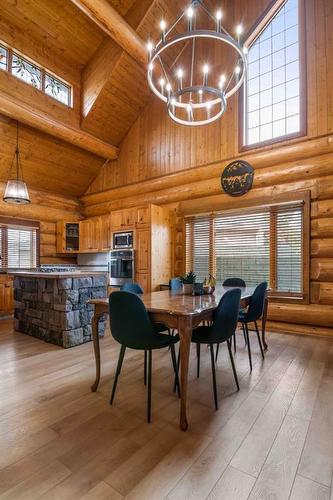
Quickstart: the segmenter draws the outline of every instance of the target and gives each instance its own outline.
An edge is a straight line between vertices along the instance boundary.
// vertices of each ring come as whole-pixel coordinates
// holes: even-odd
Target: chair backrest
[[[144,304],[138,295],[130,292],[122,291],[116,291],[110,294],[109,301],[110,322],[111,334],[119,343],[133,349],[149,349],[151,344],[156,336],[151,320]]]
[[[137,294],[143,294],[144,292],[144,291],[140,285],[141,284],[135,283],[127,282],[123,284],[120,290],[123,291],[131,292]]]
[[[220,338],[221,343],[222,342],[230,338],[234,333],[237,327],[239,310],[240,305],[241,291],[239,288],[235,288],[235,289],[227,291],[222,297],[216,310],[214,315],[212,328],[214,336]]]
[[[171,291],[175,291],[183,289],[182,288],[182,283],[180,279],[181,278],[176,277],[169,280],[169,286]]]
[[[244,280],[240,278],[228,278],[223,282],[223,286],[238,287],[246,287],[246,284]]]
[[[261,282],[256,288],[249,302],[249,306],[245,317],[247,322],[251,322],[260,319],[261,315],[262,315],[267,287],[267,282]]]

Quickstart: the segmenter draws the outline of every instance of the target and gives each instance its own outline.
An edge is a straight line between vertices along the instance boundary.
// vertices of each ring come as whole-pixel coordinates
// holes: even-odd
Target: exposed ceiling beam
[[[17,120],[27,125],[72,144],[80,148],[88,151],[103,158],[110,159],[116,159],[118,155],[118,148],[101,140],[82,130],[62,123],[61,122],[15,98],[15,99],[0,91],[0,113]]]
[[[144,41],[140,38],[136,32],[114,8],[105,0],[71,0],[74,4],[100,27],[106,33],[132,57],[141,64],[147,64],[147,53]]]
[[[82,71],[82,86],[81,90],[82,98],[82,103],[83,125],[84,120],[93,108],[96,101],[111,78],[123,53],[122,48],[112,39],[108,38],[104,43],[102,43],[91,59]],[[156,0],[136,0],[125,16],[124,18],[128,25],[137,32],[144,23]]]

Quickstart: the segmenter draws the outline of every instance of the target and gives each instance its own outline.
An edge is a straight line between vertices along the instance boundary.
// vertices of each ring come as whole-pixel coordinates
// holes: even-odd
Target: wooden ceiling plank
[[[103,158],[110,159],[115,159],[118,155],[118,148],[101,140],[82,130],[69,125],[66,125],[59,121],[17,99],[15,99],[0,91],[0,113],[12,118],[16,119],[25,124],[31,126],[48,134],[59,138],[80,148],[91,152]]]
[[[132,57],[141,64],[147,64],[147,53],[144,41],[138,36],[136,32],[116,10],[105,0],[70,0],[91,19],[106,33]]]

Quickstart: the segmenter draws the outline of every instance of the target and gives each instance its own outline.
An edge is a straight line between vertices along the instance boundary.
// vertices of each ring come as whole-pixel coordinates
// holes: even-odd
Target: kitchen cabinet
[[[150,229],[140,229],[136,231],[135,248],[136,252],[135,253],[135,263],[137,272],[148,272],[149,268],[150,243]]]
[[[147,207],[141,207],[137,208],[136,213],[136,221],[135,223],[136,227],[148,226],[150,222],[150,206],[145,206]]]
[[[90,218],[78,222],[58,221],[57,226],[57,253],[78,253],[101,252],[108,251],[111,247],[110,215]]]
[[[80,221],[80,234],[79,251],[84,253],[89,252],[98,252],[100,247],[100,220],[94,218],[92,219],[87,219],[83,221]]]
[[[7,276],[1,276],[0,279],[0,316],[10,316],[13,312],[13,280]]]
[[[111,227],[112,231],[117,231],[121,230],[135,227],[136,217],[136,210],[137,209],[133,208],[118,210],[111,212]]]
[[[149,277],[148,273],[136,272],[135,281],[135,282],[140,284],[140,285],[143,289],[145,293],[149,291],[150,291],[149,282]]]
[[[80,225],[78,221],[57,221],[57,253],[77,253],[79,250]]]

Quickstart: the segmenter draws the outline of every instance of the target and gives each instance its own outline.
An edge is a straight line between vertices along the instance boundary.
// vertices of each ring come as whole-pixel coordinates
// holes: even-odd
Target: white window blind
[[[26,224],[21,226],[10,224],[1,224],[0,220],[0,242],[1,260],[0,266],[5,269],[10,268],[22,268],[26,269],[31,268],[36,268],[39,264],[39,227],[30,227]]]
[[[216,275],[218,282],[223,282],[226,278],[237,277],[241,277],[250,286],[269,279],[269,212],[262,212],[260,213],[252,213],[241,215],[229,215],[227,216],[217,215],[215,219],[215,244],[216,266]]]
[[[192,270],[196,273],[198,281],[202,281],[210,273],[216,276],[217,282],[221,284],[225,279],[233,277],[242,278],[248,286],[254,286],[263,281],[267,281],[273,291],[283,294],[303,294],[303,248],[304,206],[302,201],[292,204],[267,207],[246,213],[213,214],[206,216],[186,218],[186,271]]]

